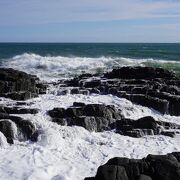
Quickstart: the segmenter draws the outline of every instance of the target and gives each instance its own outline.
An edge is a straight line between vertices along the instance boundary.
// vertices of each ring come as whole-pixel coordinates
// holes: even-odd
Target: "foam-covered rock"
[[[0,130],[4,135],[7,139],[7,142],[11,144],[13,144],[13,141],[16,139],[20,141],[23,141],[30,140],[32,136],[33,136],[36,131],[36,127],[30,121],[22,119],[21,117],[13,116],[4,113],[0,113]]]
[[[77,94],[82,94],[81,90],[85,91],[86,90],[91,93],[102,94],[110,94],[115,95],[122,98],[125,98],[137,104],[151,108],[163,114],[168,114],[178,116],[180,115],[179,107],[180,105],[180,78],[176,76],[173,72],[168,71],[161,68],[143,67],[121,67],[123,68],[115,69],[105,74],[101,77],[96,75],[88,76],[80,76],[70,80],[63,82],[68,86],[77,87],[73,89],[72,94],[76,93]]]
[[[60,125],[65,126],[65,125],[70,126],[76,125],[77,126],[81,126],[90,131],[100,132],[110,130],[115,130],[116,133],[127,136],[138,138],[149,135],[162,135],[172,137],[176,136],[176,130],[180,129],[180,125],[173,123],[160,121],[156,121],[153,117],[149,116],[144,117],[137,120],[135,119],[126,119],[122,116],[120,111],[113,106],[100,104],[89,104],[85,105],[84,103],[80,103],[76,102],[73,106],[66,109],[62,108],[54,108],[47,113],[51,116],[53,122],[55,122]]]

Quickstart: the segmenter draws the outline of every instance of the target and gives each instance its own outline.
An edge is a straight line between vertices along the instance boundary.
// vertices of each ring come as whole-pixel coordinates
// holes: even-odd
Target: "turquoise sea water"
[[[180,43],[176,44],[162,44],[142,43],[0,43],[0,58],[8,58],[25,53],[31,53],[38,54],[42,56],[48,56],[46,55],[57,56],[65,56],[94,57],[98,57],[102,56],[113,57],[117,57],[140,58],[151,58],[169,60],[173,60],[180,61]]]
[[[129,65],[133,66],[137,65],[158,67],[162,67],[167,69],[172,70],[179,74],[180,74],[180,44],[169,44],[137,43],[0,43],[0,65],[13,68],[23,70],[32,73],[36,74],[40,73],[41,75],[45,72],[49,71],[49,76],[51,71],[55,70],[58,75],[61,70],[63,74],[67,73],[71,74],[71,69],[74,73],[76,69],[84,71],[95,68],[99,69],[112,68],[115,66],[122,66]]]

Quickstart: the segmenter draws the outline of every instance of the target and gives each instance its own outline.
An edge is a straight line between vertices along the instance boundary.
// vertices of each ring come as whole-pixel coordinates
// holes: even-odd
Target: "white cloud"
[[[0,25],[16,25],[33,24],[56,23],[66,22],[95,21],[107,21],[116,20],[137,19],[160,18],[180,18],[180,2],[174,1],[168,1],[166,0],[162,1],[132,0],[50,0],[30,0],[32,1],[17,0],[12,2],[11,0],[0,0]]]

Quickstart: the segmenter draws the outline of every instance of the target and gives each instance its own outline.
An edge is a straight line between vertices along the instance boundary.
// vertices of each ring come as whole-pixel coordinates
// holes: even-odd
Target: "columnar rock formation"
[[[46,88],[46,86],[39,83],[39,79],[35,76],[27,74],[27,73],[11,69],[0,68],[0,97],[5,97],[10,98],[16,100],[25,100],[30,98],[37,97],[37,96],[39,92],[41,93],[45,92]]]
[[[73,106],[67,109],[61,108],[55,108],[47,113],[52,117],[52,121],[62,125],[74,126],[73,125],[81,126],[90,131],[101,132],[107,130],[115,130],[115,132],[124,135],[139,138],[137,137],[142,137],[146,135],[164,135],[174,137],[175,134],[180,132],[180,125],[172,123],[159,121],[155,121],[153,117],[144,117],[137,120],[126,119],[122,116],[120,111],[113,106],[107,106],[100,104],[90,104],[86,105],[83,103],[79,103],[75,102]]]
[[[46,89],[46,85],[43,85],[36,76],[30,75],[26,73],[12,69],[10,69],[0,68],[0,97],[4,97],[13,99],[14,100],[26,100],[30,98],[36,97],[40,93],[45,93]],[[12,114],[34,114],[38,113],[38,109],[29,109],[23,108],[18,106],[20,104],[25,104],[21,102],[17,102],[17,107],[16,106],[12,107],[8,107],[5,105],[1,105],[0,108],[0,131],[6,138],[8,143],[13,144],[14,140],[25,141],[30,139],[33,141],[37,139],[37,132],[35,126],[30,121],[26,120],[23,119],[17,116],[13,116]]]
[[[64,82],[66,86],[71,86],[77,88],[72,89],[72,93],[75,94],[81,93],[82,94],[94,93],[101,94],[112,94],[122,98],[125,98],[137,104],[151,108],[156,110],[163,114],[168,114],[176,116],[180,116],[179,106],[180,108],[180,78],[171,72],[164,70],[160,68],[140,67],[124,67],[119,69],[115,69],[111,72],[107,73],[100,77],[96,75],[85,74],[71,80]]]
[[[163,114],[168,114],[176,116],[180,116],[180,78],[171,72],[161,69],[138,67],[123,67],[104,74],[102,76],[90,74],[84,74],[73,79],[65,80],[61,80],[53,85],[59,87],[59,95],[64,95],[70,91],[71,94],[81,94],[88,95],[92,93],[101,94],[110,94],[127,99],[137,104],[151,108]],[[79,126],[83,127],[89,131],[101,132],[106,131],[112,131],[121,135],[138,138],[150,135],[161,135],[173,137],[180,132],[180,125],[174,123],[159,121],[149,116],[138,119],[128,119],[123,116],[118,108],[112,105],[96,104],[85,104],[81,102],[74,102],[73,106],[66,109],[61,107],[57,107],[47,112],[53,122],[65,126]],[[37,96],[46,93],[47,85],[40,82],[37,77],[18,71],[11,69],[6,69],[0,68],[0,97],[4,97],[13,99],[18,101],[14,107],[5,105],[0,105],[0,132],[7,140],[8,144],[13,144],[15,140],[24,141],[29,140],[36,141],[39,134],[38,130],[33,123],[27,120],[17,116],[21,114],[36,114],[40,110],[26,108],[21,106],[26,104],[26,101],[22,102],[18,100],[26,100]],[[124,158],[114,158],[110,160],[104,165],[99,167],[95,177],[86,178],[86,180],[180,180],[180,153],[172,153],[164,156],[154,156],[150,155],[141,160],[137,160]]]

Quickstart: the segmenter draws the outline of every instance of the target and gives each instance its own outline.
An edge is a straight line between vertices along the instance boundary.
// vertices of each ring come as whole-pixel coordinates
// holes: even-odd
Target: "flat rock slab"
[[[110,72],[106,73],[101,76],[85,76],[82,75],[71,80],[63,82],[68,86],[74,87],[70,93],[82,94],[86,92],[86,94],[92,93],[103,94],[111,94],[123,98],[125,98],[137,104],[151,108],[156,110],[163,114],[168,114],[176,116],[180,116],[179,106],[180,108],[180,78],[176,76],[173,72],[168,71],[161,68],[141,67],[123,67],[118,69],[114,69]]]
[[[122,116],[120,111],[113,106],[108,106],[101,104],[86,104],[78,102],[75,102],[72,107],[66,109],[62,108],[55,108],[47,112],[51,117],[53,122],[63,126],[71,126],[75,125],[77,126],[81,126],[90,131],[100,132],[110,130],[115,130],[116,133],[127,136],[138,138],[149,135],[162,135],[166,136],[173,137],[180,132],[180,125],[173,123],[165,122],[161,121],[157,121],[152,117],[149,116],[141,118],[137,120],[133,119],[126,119]]]

